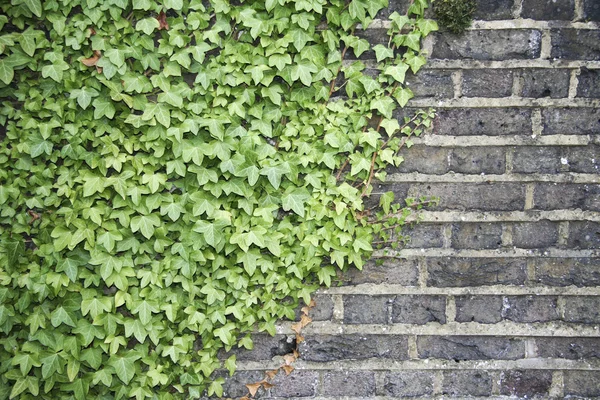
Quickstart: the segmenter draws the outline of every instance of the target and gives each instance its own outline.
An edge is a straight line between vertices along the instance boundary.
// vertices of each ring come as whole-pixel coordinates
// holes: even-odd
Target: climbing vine
[[[218,368],[235,369],[235,357],[221,356],[234,347],[252,348],[249,332],[259,330],[274,334],[277,319],[292,318],[301,298],[307,305],[318,284],[330,285],[338,272],[352,266],[361,268],[377,243],[398,242],[398,230],[412,207],[401,208],[390,193],[382,195],[377,209],[365,205],[375,181],[385,179],[385,167],[402,163],[398,151],[430,124],[433,113],[425,110],[401,120],[395,112],[413,97],[404,77],[425,65],[420,40],[438,27],[423,16],[427,0],[414,0],[405,16],[391,14],[387,39],[373,46],[366,40],[364,30],[388,0],[133,0],[14,0],[1,2],[0,23],[0,398],[198,398],[204,393],[222,395],[222,379],[212,375]],[[377,60],[368,68],[360,59],[368,56]]]

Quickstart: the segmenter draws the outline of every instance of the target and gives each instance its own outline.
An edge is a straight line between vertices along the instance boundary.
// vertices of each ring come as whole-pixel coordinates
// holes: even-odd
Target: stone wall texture
[[[376,191],[395,191],[397,198],[421,195],[440,196],[440,205],[423,213],[423,222],[410,230],[411,242],[400,250],[378,255],[384,264],[369,263],[362,272],[352,271],[341,286],[318,292],[318,306],[311,314],[315,321],[304,330],[305,341],[299,346],[300,356],[291,375],[279,374],[272,389],[259,391],[257,398],[290,399],[343,399],[448,398],[473,396],[484,398],[600,398],[600,144],[600,0],[479,0],[476,21],[463,35],[439,32],[425,43],[431,58],[423,71],[408,80],[417,97],[408,106],[416,108],[436,107],[438,114],[432,129],[406,153],[406,160]],[[239,355],[239,371],[224,385],[226,398],[246,395],[244,384],[261,380],[266,370],[281,366],[281,356],[293,348],[291,324],[282,322],[277,337],[257,336],[255,350]],[[367,36],[375,40],[385,33],[386,15],[395,10],[405,11],[409,0],[390,0],[390,6]]]

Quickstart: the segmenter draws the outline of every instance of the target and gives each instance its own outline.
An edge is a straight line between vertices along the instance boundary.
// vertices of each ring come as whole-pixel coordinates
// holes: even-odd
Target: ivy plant
[[[430,124],[433,112],[424,110],[403,119],[397,115],[413,95],[405,83],[406,73],[416,73],[426,62],[419,42],[438,26],[423,16],[427,0],[413,0],[407,15],[391,14],[387,40],[373,45],[365,39],[365,30],[388,0],[10,0],[0,4],[0,399],[13,398],[138,398],[175,399],[222,394],[222,381],[212,374],[219,368],[235,369],[235,357],[220,356],[234,347],[252,348],[249,333],[258,330],[274,334],[277,319],[294,317],[294,309],[321,284],[330,285],[337,273],[351,266],[361,268],[377,243],[398,242],[398,229],[417,202],[403,209],[390,193],[369,204],[374,182],[385,178],[385,167],[402,163],[398,151]],[[361,59],[370,54],[377,60],[368,68]]]

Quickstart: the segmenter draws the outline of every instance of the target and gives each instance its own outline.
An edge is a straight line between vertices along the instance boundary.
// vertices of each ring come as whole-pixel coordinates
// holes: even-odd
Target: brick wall
[[[300,347],[301,358],[290,376],[278,375],[273,388],[258,395],[262,398],[349,399],[447,396],[514,397],[600,397],[600,106],[600,0],[480,0],[473,28],[459,36],[440,32],[425,44],[431,56],[425,70],[408,80],[416,95],[411,107],[434,107],[439,111],[433,129],[406,153],[406,160],[377,191],[393,190],[398,198],[427,194],[441,197],[439,206],[424,213],[422,223],[410,230],[411,242],[401,251],[389,251],[379,266],[372,262],[361,272],[351,272],[342,286],[322,291],[317,297],[318,305],[311,315],[315,321],[304,332],[306,340]],[[283,322],[276,338],[257,336],[254,351],[238,354],[240,371],[226,383],[226,395],[233,397],[246,394],[245,384],[262,379],[265,370],[281,365],[281,356],[293,348],[291,325]],[[396,10],[404,12],[407,1],[390,1],[389,10],[367,36],[376,41],[385,31],[385,16]]]

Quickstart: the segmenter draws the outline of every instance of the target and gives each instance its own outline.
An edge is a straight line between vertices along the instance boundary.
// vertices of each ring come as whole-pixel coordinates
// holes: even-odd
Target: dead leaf
[[[282,368],[285,372],[287,376],[288,375],[295,369],[293,366],[289,365],[284,365],[286,366],[282,366]]]
[[[305,339],[302,335],[298,334],[296,334],[296,343],[298,344],[303,343],[301,342],[305,341]]]
[[[309,308],[314,308],[316,305],[316,303],[314,299],[311,299],[310,303],[309,304]]]
[[[300,323],[303,328],[312,322],[312,319],[306,315],[302,315]]]
[[[310,310],[311,309],[307,306],[305,306],[301,308],[301,312],[306,315],[308,315],[308,314]]]
[[[263,381],[263,385],[264,389],[268,389],[274,387],[275,385],[270,383],[266,381]]]
[[[256,382],[258,383],[248,384],[244,385],[247,387],[249,391],[251,396],[255,396],[255,395],[262,384],[261,382]]]
[[[244,396],[239,399],[241,400],[251,400],[249,397],[245,396]]]
[[[297,334],[300,334],[300,332],[303,326],[300,321],[291,325],[291,329]]]
[[[168,30],[169,30],[169,26],[167,21],[166,19],[166,15],[163,10],[158,15],[156,19],[157,19],[159,23],[159,27],[158,30],[163,30],[161,29]]]
[[[293,354],[296,359],[299,358],[300,358],[300,356],[299,352],[295,349],[294,349],[292,354]]]
[[[93,57],[81,59],[81,61],[84,65],[89,67],[96,66],[97,63],[101,56],[101,52],[95,49]]]
[[[88,28],[90,35],[91,36],[95,35],[96,33],[97,32],[93,29],[95,28]]]
[[[266,374],[269,379],[274,379],[274,377],[278,374],[279,370],[280,369],[273,369],[275,370],[267,371]]]
[[[289,365],[295,361],[297,357],[293,354],[287,354],[283,356],[284,360],[287,366],[288,365]]]

